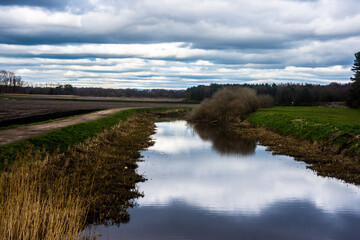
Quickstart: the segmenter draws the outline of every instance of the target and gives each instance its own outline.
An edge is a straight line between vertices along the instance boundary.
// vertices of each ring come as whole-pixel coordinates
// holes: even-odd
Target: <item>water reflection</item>
[[[165,154],[169,154],[174,155],[193,152],[192,153],[200,151],[206,149],[211,148],[211,143],[202,141],[200,137],[196,135],[191,127],[186,125],[186,122],[182,121],[175,121],[170,124],[164,123],[158,123],[157,126],[156,134],[154,135],[155,145],[150,148],[153,150]]]
[[[237,239],[263,239],[286,240],[323,239],[358,240],[360,236],[358,229],[360,219],[358,215],[348,214],[339,214],[335,216],[330,216],[307,202],[280,203],[269,206],[268,210],[263,212],[257,217],[242,215],[233,216],[229,215],[214,215],[209,211],[199,209],[181,202],[175,202],[170,206],[165,207],[157,206],[147,206],[131,212],[132,216],[132,221],[127,225],[122,228],[101,228],[103,235],[103,239],[120,239],[129,240],[133,239],[152,240],[187,239],[210,240],[215,240],[224,239],[228,240]]]
[[[346,184],[337,180],[317,176],[303,164],[285,156],[274,156],[261,146],[257,146],[254,154],[243,156],[236,154],[225,155],[213,150],[217,144],[206,142],[201,138],[212,139],[217,133],[204,133],[198,130],[193,131],[185,122],[157,123],[158,131],[154,137],[155,145],[143,152],[144,160],[139,166],[139,173],[144,174],[149,180],[139,185],[140,190],[144,191],[145,197],[138,200],[139,207],[130,210],[131,218],[130,223],[120,228],[99,228],[105,239],[255,239],[359,239],[360,233],[357,228],[360,224],[360,187]],[[232,152],[233,147],[224,147],[226,153]],[[229,142],[234,146],[238,146],[233,140]],[[199,137],[195,132],[201,132]]]
[[[96,183],[93,184],[91,190],[88,194],[92,194],[97,197],[90,204],[89,212],[86,219],[87,223],[93,225],[93,224],[116,225],[125,224],[129,222],[130,218],[129,209],[137,205],[135,199],[144,196],[136,187],[136,183],[145,181],[144,177],[136,173],[134,168],[130,167],[125,171],[117,164],[112,161],[109,161],[100,167],[104,170],[96,178]],[[124,159],[117,159],[118,163]]]
[[[205,144],[203,140],[197,136],[185,122],[178,122],[174,123],[161,123],[157,125],[159,130],[155,136],[155,144],[143,153],[146,161],[141,164],[139,170],[143,172],[150,181],[143,183],[141,187],[146,196],[138,201],[141,206],[150,205],[169,205],[172,201],[180,200],[194,206],[228,214],[244,213],[251,214],[258,214],[269,205],[279,201],[306,200],[325,211],[334,212],[341,210],[360,211],[360,189],[353,185],[348,185],[333,179],[319,177],[306,168],[305,164],[294,161],[291,157],[283,156],[274,156],[269,152],[265,151],[265,147],[257,146],[255,154],[246,156],[230,155],[223,156],[212,150],[211,144]],[[169,154],[169,149],[162,147],[172,145],[171,141],[179,143],[178,138],[183,139],[182,143],[190,148],[177,145],[176,153]]]
[[[211,126],[207,125],[196,124],[192,126],[194,130],[200,137],[202,139],[206,141],[211,141],[213,149],[222,154],[228,154],[226,155],[232,154],[249,155],[254,154],[256,146],[256,142],[254,141],[245,140],[240,138],[234,133],[230,127]]]

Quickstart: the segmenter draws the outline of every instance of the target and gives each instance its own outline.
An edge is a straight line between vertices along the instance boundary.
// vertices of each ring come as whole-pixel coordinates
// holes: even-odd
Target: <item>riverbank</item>
[[[275,131],[281,134],[290,135],[302,139],[318,143],[324,147],[332,154],[342,154],[350,156],[360,156],[360,110],[354,109],[342,109],[322,107],[275,107],[273,108],[261,109],[261,110],[248,116],[246,121],[258,126],[262,126]]]
[[[360,111],[352,109],[338,109],[319,107],[274,107],[276,108],[263,109],[248,116],[247,121],[236,125],[236,132],[246,139],[255,139],[272,151],[276,154],[283,154],[295,157],[296,160],[300,160],[309,164],[309,168],[314,169],[319,175],[339,178],[350,183],[360,184]]]
[[[128,109],[120,111],[112,115],[88,122],[80,123],[54,130],[39,136],[34,136],[23,140],[8,144],[2,145],[0,147],[0,170],[6,170],[10,167],[17,157],[27,154],[27,149],[31,148],[51,153],[64,151],[70,147],[83,142],[87,139],[94,137],[99,133],[107,129],[109,129],[119,122],[124,121],[134,114],[136,113],[165,112],[176,108],[166,107],[162,107],[160,108],[146,108]],[[34,125],[28,127],[41,127],[41,125]],[[178,108],[179,109],[188,109],[186,108]]]
[[[117,224],[129,222],[129,216],[127,209],[134,206],[134,200],[142,195],[136,188],[136,183],[145,180],[142,176],[136,173],[137,163],[140,157],[140,151],[153,144],[150,136],[154,133],[154,122],[158,114],[164,116],[178,114],[183,114],[183,110],[164,108],[159,109],[136,109],[123,111],[110,117],[105,118],[96,124],[107,125],[106,129],[98,130],[95,136],[68,146],[65,150],[50,152],[53,147],[48,141],[48,148],[39,149],[36,145],[29,145],[22,153],[16,155],[16,160],[8,171],[0,173],[0,239],[94,239],[90,236],[80,235],[85,227],[94,224]],[[81,125],[73,125],[77,128],[86,127]],[[110,129],[108,125],[117,120]],[[95,125],[89,124],[88,131]],[[38,137],[43,140],[48,139],[43,136]]]

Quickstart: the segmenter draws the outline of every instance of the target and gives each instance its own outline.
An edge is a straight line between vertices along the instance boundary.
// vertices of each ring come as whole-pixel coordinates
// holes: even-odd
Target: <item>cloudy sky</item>
[[[86,86],[118,88],[157,88],[182,89],[199,84],[222,83],[308,83],[325,84],[336,81],[342,83],[349,82],[355,52],[360,51],[360,0],[146,0],[0,0],[0,69],[10,70],[23,77],[25,81],[36,84],[53,83],[67,83],[76,86]]]

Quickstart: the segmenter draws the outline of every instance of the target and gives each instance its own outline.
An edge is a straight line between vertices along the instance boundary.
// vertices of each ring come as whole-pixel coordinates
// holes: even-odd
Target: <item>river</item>
[[[138,206],[128,210],[131,219],[128,223],[117,226],[98,226],[97,231],[102,235],[99,239],[149,239],[153,240],[192,239],[314,239],[360,239],[360,187],[334,179],[317,176],[315,172],[306,168],[306,164],[287,156],[273,155],[266,148],[255,143],[238,139],[229,131],[213,128],[193,128],[184,121],[156,123],[157,131],[153,137],[155,144],[147,150],[142,152],[144,162],[139,163],[138,173],[146,177],[147,181],[137,184],[139,189],[145,196],[136,200]]]

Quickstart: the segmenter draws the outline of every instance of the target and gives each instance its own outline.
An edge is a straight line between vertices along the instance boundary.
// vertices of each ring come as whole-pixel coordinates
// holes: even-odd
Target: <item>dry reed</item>
[[[44,170],[47,164],[40,164],[38,163],[36,167],[24,166],[12,172],[2,174],[0,181],[0,190],[1,194],[0,201],[0,239],[75,239],[79,237],[79,233],[84,226],[84,219],[87,209],[82,199],[67,188],[69,186],[67,178],[60,178],[55,181],[50,182],[44,174]]]
[[[115,126],[110,130],[100,133],[97,137],[78,145],[64,153],[49,154],[31,149],[17,159],[18,164],[14,164],[11,171],[2,173],[0,177],[0,240],[6,240],[29,239],[33,240],[48,239],[93,239],[87,233],[81,234],[88,223],[117,223],[126,222],[130,219],[125,209],[134,205],[132,199],[142,195],[135,188],[135,183],[144,179],[135,173],[136,161],[140,156],[139,150],[148,147],[151,143],[150,136],[154,128],[152,118],[139,117],[132,117],[128,120]],[[29,158],[40,160],[24,164]]]

